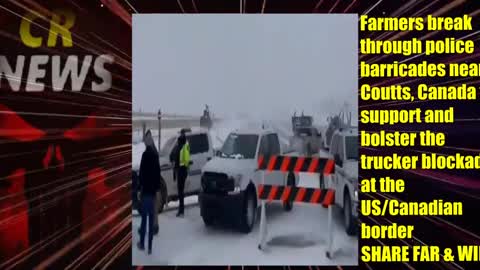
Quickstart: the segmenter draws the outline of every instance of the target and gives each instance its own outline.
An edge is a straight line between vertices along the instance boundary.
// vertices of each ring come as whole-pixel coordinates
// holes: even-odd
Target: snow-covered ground
[[[140,225],[140,220],[139,216],[133,217],[132,226],[133,234],[132,257],[134,265],[357,265],[358,238],[346,235],[339,210],[334,208],[333,228],[333,259],[328,259],[325,254],[327,247],[327,210],[318,205],[304,204],[296,204],[291,212],[285,212],[280,204],[274,203],[267,206],[268,241],[266,250],[262,251],[257,248],[259,237],[259,215],[254,230],[248,234],[241,233],[226,225],[219,225],[209,228],[205,226],[200,215],[200,208],[196,205],[185,209],[185,217],[181,218],[175,217],[176,211],[167,211],[158,215],[160,231],[154,239],[152,255],[137,249],[136,244],[139,240],[138,229]],[[301,185],[314,187],[318,182],[315,176],[304,174],[301,178]],[[196,196],[188,198],[188,204],[192,204],[196,200]],[[171,203],[168,208],[174,207]]]

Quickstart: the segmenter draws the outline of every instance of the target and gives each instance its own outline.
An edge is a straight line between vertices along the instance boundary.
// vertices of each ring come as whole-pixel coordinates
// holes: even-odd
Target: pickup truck
[[[262,130],[238,130],[230,133],[222,147],[211,161],[207,162],[202,171],[201,182],[202,187],[199,196],[201,215],[206,226],[211,226],[217,219],[226,218],[230,221],[234,221],[242,232],[249,233],[253,228],[260,204],[257,201],[257,186],[262,183],[262,172],[257,169],[259,156],[281,155],[281,151],[278,134],[273,131],[261,129]],[[284,185],[296,186],[298,182],[298,175],[292,172],[286,174],[278,171],[265,174],[264,178],[265,184],[286,186]],[[290,211],[293,205],[292,201],[284,201],[283,206],[286,211]]]
[[[185,196],[195,195],[199,193],[201,188],[201,169],[214,155],[214,151],[211,138],[207,130],[202,128],[195,130],[189,129],[185,129],[186,133],[185,134],[190,146],[191,162],[188,178],[185,183]],[[159,154],[159,159],[161,170],[161,175],[159,175],[161,183],[160,197],[157,201],[157,210],[162,213],[164,206],[170,201],[178,200],[177,184],[173,177],[173,165],[170,161],[170,154],[175,148],[180,134],[170,137],[165,143]],[[132,178],[138,177],[139,164],[132,168]],[[133,191],[133,196],[135,196],[137,192]]]
[[[335,173],[332,180],[333,180],[332,185],[335,190],[335,204],[339,206],[342,210],[346,233],[349,235],[355,235],[358,231],[358,161],[359,154],[358,151],[358,128],[342,128],[335,131],[332,136],[329,152],[329,154],[335,161]]]

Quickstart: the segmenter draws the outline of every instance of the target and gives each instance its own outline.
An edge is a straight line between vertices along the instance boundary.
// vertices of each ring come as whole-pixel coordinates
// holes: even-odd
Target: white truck
[[[202,128],[198,129],[187,129],[185,134],[190,146],[191,162],[189,170],[189,174],[185,183],[184,191],[186,196],[194,195],[199,193],[201,188],[201,170],[206,163],[214,156],[214,151],[211,138],[207,130]],[[174,181],[173,172],[173,165],[170,160],[170,154],[175,148],[180,134],[170,137],[165,143],[159,154],[159,159],[161,170],[160,180],[161,182],[160,198],[157,200],[159,212],[162,212],[165,204],[178,199],[177,183]],[[132,176],[134,177],[138,176],[139,164],[133,168]]]
[[[224,218],[237,224],[242,232],[249,233],[255,224],[257,210],[260,205],[257,201],[257,186],[262,183],[262,172],[257,169],[259,155],[268,156],[281,154],[280,145],[278,135],[274,131],[261,129],[262,130],[243,130],[231,132],[214,158],[206,164],[202,171],[202,188],[199,197],[201,215],[206,226],[210,226],[218,219]],[[292,172],[286,173],[275,171],[264,175],[265,184],[286,186],[284,185],[294,186],[298,185],[298,175]],[[286,211],[291,210],[293,205],[292,201],[284,201],[283,206]]]
[[[355,235],[358,231],[358,161],[359,157],[358,148],[358,128],[342,128],[335,131],[332,136],[329,152],[330,157],[334,159],[335,163],[335,173],[333,176],[331,185],[335,190],[335,204],[339,206],[342,209],[346,232],[349,235]]]

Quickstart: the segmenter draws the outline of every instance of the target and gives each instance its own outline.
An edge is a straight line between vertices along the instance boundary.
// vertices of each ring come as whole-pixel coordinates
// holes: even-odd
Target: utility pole
[[[159,109],[158,114],[158,151],[160,154],[161,144],[161,117],[162,119],[161,109]]]

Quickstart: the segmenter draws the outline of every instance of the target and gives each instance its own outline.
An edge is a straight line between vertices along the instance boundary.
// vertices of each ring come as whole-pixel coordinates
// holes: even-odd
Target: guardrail
[[[147,112],[132,112],[132,117],[149,117],[157,119],[158,118],[158,114],[157,113]],[[200,118],[200,116],[189,115],[171,114],[163,114],[162,112],[162,117],[169,118]]]
[[[200,126],[200,120],[199,118],[197,119],[162,119],[161,122],[161,127],[164,128],[176,128],[193,127]],[[144,125],[146,130],[150,129],[154,129],[157,130],[158,128],[158,119],[144,120],[146,119],[140,119],[136,120],[132,120],[132,128],[134,131],[143,129]]]

